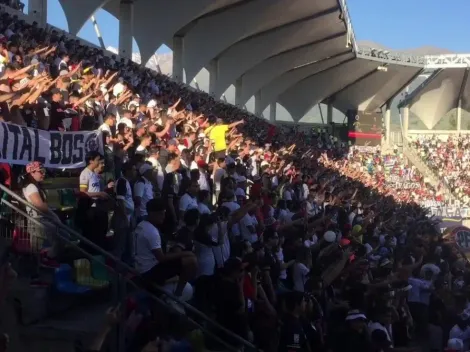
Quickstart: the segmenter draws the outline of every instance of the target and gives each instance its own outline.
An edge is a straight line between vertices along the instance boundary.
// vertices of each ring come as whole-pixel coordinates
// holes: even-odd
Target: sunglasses
[[[46,170],[44,169],[40,169],[33,172],[34,173],[40,173],[44,175],[46,172]]]

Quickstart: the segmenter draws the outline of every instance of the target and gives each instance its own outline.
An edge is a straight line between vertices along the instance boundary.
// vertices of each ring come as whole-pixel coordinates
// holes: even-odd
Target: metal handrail
[[[32,209],[42,216],[46,218],[59,228],[66,231],[74,236],[81,242],[86,244],[107,258],[113,260],[117,265],[116,269],[110,267],[103,263],[107,268],[113,271],[129,283],[140,290],[144,291],[151,297],[161,304],[169,306],[163,300],[147,290],[140,287],[133,281],[125,277],[117,268],[124,269],[128,272],[133,274],[138,277],[141,277],[140,273],[119,259],[109,252],[100,247],[80,234],[76,231],[70,228],[49,215],[44,213],[32,204],[28,202],[17,194],[4,186],[0,184],[0,190],[6,193],[11,197],[23,205]],[[253,344],[232,332],[210,318],[202,312],[170,293],[166,291],[161,287],[154,284],[153,287],[162,294],[166,296],[180,304],[189,311],[193,313],[220,330],[252,350],[258,350]],[[202,326],[190,318],[186,316],[189,322],[199,327],[206,334],[226,347],[231,351],[238,351],[236,348],[228,344],[219,337]],[[27,218],[36,223],[38,221],[9,202],[3,199],[0,201]],[[90,259],[93,257],[86,251],[66,238],[62,238],[77,249]]]

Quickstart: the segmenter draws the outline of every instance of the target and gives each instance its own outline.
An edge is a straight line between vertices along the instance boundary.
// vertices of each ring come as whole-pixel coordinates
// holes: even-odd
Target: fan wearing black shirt
[[[288,293],[284,296],[284,303],[285,313],[281,321],[281,325],[279,345],[278,352],[292,352],[296,351],[303,352],[308,352],[313,351],[311,347],[304,329],[301,318],[305,312],[306,306],[306,302],[304,294],[300,292],[293,291]]]
[[[175,242],[176,242],[171,251],[193,251],[194,247],[194,232],[199,225],[200,215],[198,209],[188,209],[184,214],[183,219],[184,223],[183,227],[178,230],[176,234]]]
[[[49,130],[56,130],[56,131],[64,129],[63,122],[64,117],[65,119],[65,108],[61,102],[62,100],[62,92],[57,88],[51,89],[52,97],[52,101],[50,104],[50,119]]]
[[[213,298],[215,303],[216,314],[218,322],[227,329],[245,339],[248,337],[248,319],[246,309],[246,304],[243,289],[243,281],[244,273],[247,263],[243,263],[239,258],[232,257],[225,262],[222,274],[217,283]],[[238,341],[233,340],[228,335],[225,341],[230,341],[233,345],[237,345]]]

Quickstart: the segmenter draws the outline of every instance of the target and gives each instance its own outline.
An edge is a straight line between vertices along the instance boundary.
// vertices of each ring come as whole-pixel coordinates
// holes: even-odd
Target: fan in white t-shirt
[[[96,199],[108,199],[109,197],[107,193],[103,192],[103,186],[100,178],[96,171],[104,167],[104,160],[100,153],[93,151],[87,155],[86,160],[88,165],[81,173],[79,179],[80,187],[80,191],[86,193],[90,197]]]
[[[184,213],[188,210],[193,209],[197,209],[198,207],[197,197],[196,197],[199,191],[199,185],[197,181],[191,181],[190,185],[187,190],[185,194],[181,197],[179,203],[179,207],[180,219],[184,218]]]
[[[240,231],[243,239],[249,241],[250,243],[254,243],[258,240],[258,236],[256,230],[256,226],[258,225],[258,221],[254,215],[246,214],[241,220],[239,223],[240,227]]]
[[[146,206],[147,218],[138,224],[134,232],[135,240],[135,255],[136,267],[144,282],[153,284],[164,285],[170,279],[178,277],[178,283],[172,287],[173,294],[178,297],[182,297],[188,281],[194,279],[197,271],[197,261],[193,252],[189,251],[182,251],[166,253],[162,250],[162,240],[157,226],[161,225],[164,222],[167,205],[165,201],[161,199],[151,199]],[[175,304],[174,308],[179,309],[175,303],[170,301],[170,304]]]
[[[305,290],[305,285],[308,279],[308,276],[310,272],[311,262],[312,261],[310,249],[305,247],[300,247],[296,257],[296,261],[293,266],[293,277],[294,289],[295,291],[304,292]]]

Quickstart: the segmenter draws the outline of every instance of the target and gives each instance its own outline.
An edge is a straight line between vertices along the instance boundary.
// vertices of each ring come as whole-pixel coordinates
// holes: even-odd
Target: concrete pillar
[[[271,123],[274,123],[276,120],[276,116],[277,104],[278,103],[274,102],[270,104],[270,112],[269,119]]]
[[[328,103],[327,106],[327,124],[330,125],[333,121],[333,105],[330,103]]]
[[[184,48],[184,38],[176,35],[173,39],[173,58],[172,73],[172,77],[175,81],[179,83],[183,83],[184,77],[183,78],[184,72],[183,60]]]
[[[462,110],[461,106],[462,104],[462,100],[460,97],[458,101],[457,112],[457,131],[461,132],[461,126]]]
[[[133,4],[133,0],[121,0],[120,4],[119,21],[119,55],[128,59],[132,59],[133,28],[134,21]]]
[[[391,116],[390,103],[387,103],[386,106],[385,114],[384,118],[385,132],[385,136],[386,142],[388,146],[391,146],[390,136],[391,134]]]
[[[254,96],[255,100],[255,110],[254,112],[256,116],[262,116],[263,110],[262,112],[261,103],[261,90],[258,90],[255,94]]]
[[[235,105],[239,107],[242,107],[242,96],[243,82],[242,77],[239,77],[235,82]],[[256,109],[256,102],[255,104],[255,111]]]
[[[213,96],[215,96],[216,88],[217,88],[218,76],[218,59],[214,59],[209,62],[208,72],[209,70],[209,94]]]
[[[403,112],[402,117],[402,123],[403,135],[405,139],[408,135],[409,117],[409,107],[407,106],[405,106],[402,111]]]
[[[45,26],[47,23],[47,0],[29,0],[28,7],[28,15],[33,18],[33,20],[37,22],[39,26]]]

